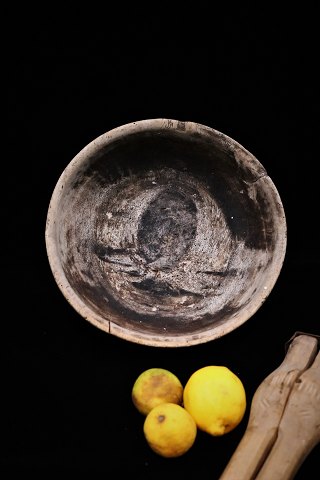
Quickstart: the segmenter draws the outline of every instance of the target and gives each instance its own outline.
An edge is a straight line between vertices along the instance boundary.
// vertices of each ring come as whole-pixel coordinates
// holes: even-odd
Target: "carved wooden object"
[[[292,341],[282,364],[263,381],[256,391],[253,397],[247,429],[242,439],[221,476],[219,480],[291,480],[308,454],[320,440],[320,355],[317,351],[318,342],[316,337],[309,335],[298,335]]]
[[[45,236],[49,262],[57,284],[68,301],[81,316],[102,330],[128,340],[153,346],[172,347],[193,345],[218,338],[235,329],[253,315],[269,295],[281,270],[286,248],[286,222],[282,203],[275,186],[261,163],[241,145],[226,135],[204,125],[167,119],[149,119],[121,126],[98,137],[80,151],[66,167],[56,185],[49,205]]]

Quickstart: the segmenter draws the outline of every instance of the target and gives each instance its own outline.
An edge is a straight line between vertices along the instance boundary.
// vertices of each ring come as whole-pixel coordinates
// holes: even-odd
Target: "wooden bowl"
[[[275,186],[262,165],[252,154],[227,135],[201,124],[159,118],[139,121],[121,126],[103,134],[84,147],[69,163],[58,180],[49,205],[45,235],[48,258],[54,278],[64,297],[85,320],[108,333],[139,344],[163,347],[175,347],[199,344],[221,337],[246,322],[264,302],[274,286],[283,264],[286,248],[286,221],[282,202]]]

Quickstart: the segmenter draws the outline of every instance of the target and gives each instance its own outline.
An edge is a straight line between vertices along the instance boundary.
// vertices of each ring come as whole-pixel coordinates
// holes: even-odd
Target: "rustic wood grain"
[[[232,331],[253,315],[269,295],[280,273],[286,250],[286,221],[280,197],[275,186],[260,162],[240,144],[221,132],[200,124],[164,119],[151,119],[124,125],[102,135],[85,147],[67,166],[56,184],[48,210],[45,238],[49,262],[55,279],[64,296],[80,315],[102,330],[134,342],[156,346],[186,346],[208,341]]]
[[[319,388],[319,354],[314,368],[307,369],[312,363],[317,351],[318,341],[314,336],[300,335],[294,338],[281,365],[267,377],[260,385],[253,396],[247,428],[243,437],[222,474],[219,480],[250,480],[254,479],[287,480],[292,477],[286,475],[293,472],[302,463],[302,456],[307,454],[316,440],[315,430],[319,438],[319,410]],[[312,398],[308,398],[308,389]],[[303,442],[308,439],[307,443]]]

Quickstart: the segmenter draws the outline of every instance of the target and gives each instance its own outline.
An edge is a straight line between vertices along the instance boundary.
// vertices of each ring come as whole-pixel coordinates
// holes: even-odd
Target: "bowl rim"
[[[276,258],[266,278],[263,292],[241,309],[227,322],[216,325],[202,332],[190,333],[178,336],[165,333],[160,335],[147,333],[116,324],[111,320],[101,319],[98,314],[90,309],[72,288],[67,279],[62,267],[58,252],[55,232],[56,220],[59,213],[59,202],[61,193],[70,176],[76,173],[80,165],[89,157],[104,147],[121,138],[144,131],[173,131],[179,135],[195,134],[205,136],[211,139],[215,137],[224,142],[231,148],[238,148],[247,155],[253,166],[263,166],[256,157],[238,142],[224,133],[206,125],[190,121],[183,121],[165,118],[153,118],[127,123],[114,128],[98,136],[81,149],[66,166],[59,177],[52,193],[48,208],[45,229],[45,243],[48,261],[54,278],[58,287],[65,298],[78,314],[97,328],[124,340],[143,345],[157,347],[173,347],[190,346],[208,342],[223,336],[239,327],[252,317],[262,305],[273,289],[282,269],[285,258],[287,245],[287,228],[285,212],[278,190],[270,177],[266,174],[265,181],[267,181],[278,205],[279,214],[277,218],[278,236],[274,254]]]

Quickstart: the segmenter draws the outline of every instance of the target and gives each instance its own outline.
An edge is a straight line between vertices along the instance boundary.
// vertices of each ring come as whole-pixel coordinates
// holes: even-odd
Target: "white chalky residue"
[[[254,286],[248,288],[249,280],[256,270],[257,254],[260,259],[260,265],[267,265],[268,252],[250,249],[241,241],[234,239],[227,224],[227,219],[205,186],[187,174],[180,173],[175,186],[187,196],[192,196],[197,210],[197,226],[193,243],[181,259],[173,268],[163,268],[160,259],[150,263],[140,254],[137,236],[141,217],[150,204],[166,186],[165,180],[171,180],[173,172],[169,169],[164,169],[160,173],[165,183],[156,185],[154,178],[154,172],[150,172],[149,181],[156,187],[145,190],[144,185],[145,178],[141,180],[141,188],[136,187],[140,180],[133,175],[107,187],[91,198],[88,194],[84,197],[88,214],[84,219],[81,212],[84,208],[83,204],[71,207],[72,221],[82,232],[82,236],[90,243],[93,231],[97,245],[107,246],[105,258],[92,257],[91,248],[83,248],[80,253],[75,253],[75,265],[83,264],[85,269],[90,262],[96,262],[101,268],[95,279],[86,278],[86,282],[94,286],[97,280],[102,283],[107,279],[113,290],[113,295],[121,302],[125,301],[127,307],[138,313],[155,312],[160,311],[184,321],[207,314],[213,315],[222,308],[228,299],[234,298],[234,308],[251,300]],[[157,306],[147,306],[146,293],[138,288],[131,288],[147,278],[169,287],[172,291],[183,292],[182,296],[164,298],[164,303]],[[104,214],[104,221],[96,225],[94,219],[98,207]],[[262,269],[255,272],[261,281],[260,288],[266,290]],[[72,199],[67,198],[68,208],[76,202]],[[63,254],[67,255],[68,240],[64,240],[65,248]],[[254,198],[254,187],[248,194]],[[125,198],[122,191],[126,192]]]

